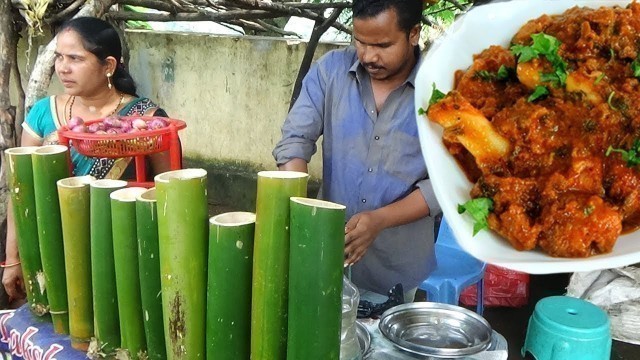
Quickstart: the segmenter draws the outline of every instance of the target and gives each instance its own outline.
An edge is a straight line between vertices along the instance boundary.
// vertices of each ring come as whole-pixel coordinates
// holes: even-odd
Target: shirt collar
[[[369,76],[365,69],[364,69],[356,55],[354,62],[350,68],[348,72],[354,74],[357,80],[361,81]],[[421,53],[418,47],[415,47],[416,64],[414,66],[408,77],[403,84],[403,85],[407,83],[411,84],[411,86],[415,88],[415,81],[421,58]]]

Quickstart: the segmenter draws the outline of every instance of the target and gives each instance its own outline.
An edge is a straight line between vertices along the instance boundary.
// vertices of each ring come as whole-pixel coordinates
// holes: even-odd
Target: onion
[[[80,117],[78,116],[74,116],[70,118],[67,123],[67,127],[70,129],[72,129],[80,125],[84,124],[84,120]]]
[[[132,127],[136,129],[145,129],[147,128],[147,124],[143,119],[137,118],[132,121]]]
[[[114,116],[112,116],[105,118],[103,121],[104,124],[106,129],[115,128],[119,128],[123,125],[122,124],[119,118]]]
[[[87,132],[87,128],[84,124],[80,124],[78,125],[77,125],[71,129],[72,132],[81,133],[85,133]]]
[[[125,132],[128,133],[134,133],[139,132],[142,130],[134,127],[133,127],[127,131]]]
[[[101,130],[103,131],[105,128],[104,124],[100,122],[96,122],[98,123],[93,123],[89,125],[88,124],[87,131],[90,133],[95,133]]]
[[[133,128],[132,126],[132,122],[128,120],[122,120],[121,123],[121,127],[122,131],[126,133],[127,132]]]
[[[107,135],[108,134],[121,134],[123,132],[121,128],[110,128],[106,130]]]
[[[163,119],[159,118],[155,118],[149,122],[148,125],[149,129],[158,129],[163,128],[167,126],[167,122]]]
[[[103,130],[97,130],[95,133],[95,134],[100,135],[107,134],[107,132]]]

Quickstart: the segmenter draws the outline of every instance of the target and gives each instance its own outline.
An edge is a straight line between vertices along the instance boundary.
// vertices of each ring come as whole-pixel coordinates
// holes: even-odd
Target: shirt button
[[[366,199],[362,199],[362,201],[361,199],[362,203],[366,203]]]
[[[374,138],[375,140],[379,140],[381,138],[379,136],[375,136]]]
[[[372,168],[368,168],[368,172],[372,172],[374,170]]]

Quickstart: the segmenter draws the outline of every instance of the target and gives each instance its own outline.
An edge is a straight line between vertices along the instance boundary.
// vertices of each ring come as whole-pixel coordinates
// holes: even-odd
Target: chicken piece
[[[551,174],[545,183],[542,193],[542,198],[544,202],[553,202],[564,193],[569,192],[578,192],[602,196],[605,194],[603,186],[603,166],[601,158],[594,156],[586,157],[573,157],[571,161],[571,166],[564,171]]]
[[[635,223],[640,214],[640,174],[638,169],[629,167],[620,159],[609,157],[606,163],[606,173],[604,181],[607,197],[619,206],[619,210],[623,218],[624,227],[635,228],[639,225]],[[624,222],[631,219],[633,223],[628,225]]]
[[[585,257],[610,252],[622,230],[622,216],[616,211],[615,207],[607,203],[600,196],[574,192],[567,192],[558,197],[555,201],[544,207],[540,218],[541,230],[538,243],[541,249],[550,255],[556,257],[565,257],[570,258]]]
[[[536,179],[524,179],[512,177],[504,178],[493,176],[487,176],[480,179],[471,191],[471,197],[488,197],[493,199],[494,204],[493,211],[489,214],[488,221],[489,228],[495,231],[508,240],[516,250],[530,250],[536,247],[540,226],[535,223],[538,212],[539,194]]]
[[[511,146],[508,140],[498,133],[492,125],[482,113],[474,107],[457,91],[452,91],[441,100],[430,107],[428,111],[429,119],[443,126],[445,130],[443,137],[446,141],[462,144],[474,157],[479,168],[495,166],[496,163],[504,160],[510,152]]]
[[[519,98],[529,93],[524,87],[515,85],[516,81],[512,75],[516,66],[514,55],[508,49],[498,46],[492,46],[478,54],[474,56],[473,64],[465,71],[457,73],[455,89],[486,117],[490,119],[503,108],[510,106]],[[499,74],[502,67],[503,73]]]

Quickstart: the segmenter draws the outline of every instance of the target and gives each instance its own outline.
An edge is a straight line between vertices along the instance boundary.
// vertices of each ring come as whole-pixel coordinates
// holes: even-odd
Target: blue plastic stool
[[[612,341],[610,331],[610,321],[605,312],[596,306],[586,301],[576,298],[564,296],[552,296],[540,300],[536,305],[529,322],[524,346],[521,351],[523,358],[527,351],[538,360],[606,360],[610,359]]]
[[[470,285],[477,284],[477,302],[476,311],[479,315],[483,314],[484,307],[483,300],[483,281],[486,264],[470,255],[459,246],[450,227],[443,217],[440,227],[435,245],[435,254],[437,262],[437,266],[431,273],[418,287],[426,292],[428,301],[458,305],[461,292]]]

